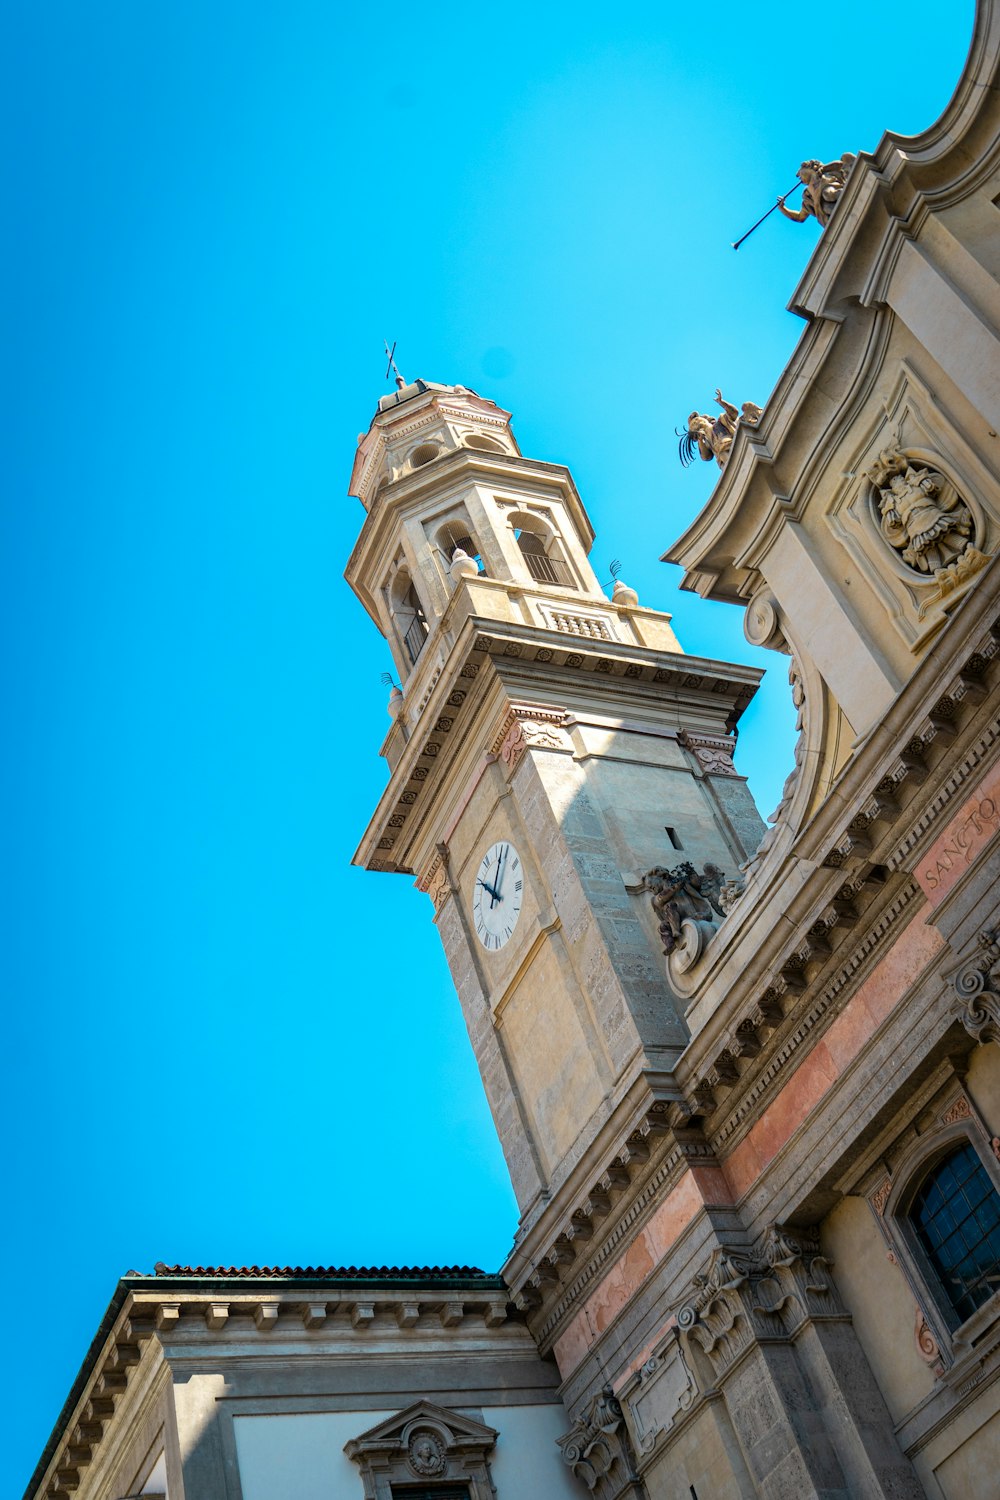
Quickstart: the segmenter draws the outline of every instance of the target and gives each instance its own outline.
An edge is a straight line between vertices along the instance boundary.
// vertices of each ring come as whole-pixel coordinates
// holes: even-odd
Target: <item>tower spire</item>
[[[387,366],[385,374],[385,380],[389,378],[390,372],[394,372],[395,376],[395,382],[397,389],[402,389],[406,383],[398,368],[394,359],[394,355],[397,341],[394,341],[391,350],[388,345],[388,341],[384,339],[384,347],[387,357]]]

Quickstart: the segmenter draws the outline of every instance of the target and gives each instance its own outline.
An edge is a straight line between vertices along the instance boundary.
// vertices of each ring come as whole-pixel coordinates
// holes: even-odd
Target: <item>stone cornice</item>
[[[843,899],[857,906],[856,895],[875,866],[895,870],[903,862],[893,854],[936,805],[939,812],[987,758],[978,740],[993,741],[994,732],[981,729],[984,700],[1000,676],[1000,569],[993,567],[983,575],[979,594],[967,596],[949,630],[953,648],[946,662],[937,651],[921,662],[883,722],[852,755],[824,801],[776,867],[763,866],[742,899],[710,943],[691,983],[689,1012],[718,989],[727,991],[724,1004],[738,1011],[747,998],[751,977],[727,973],[727,956],[752,939],[768,970],[779,970],[815,921],[822,919],[828,927],[841,925],[825,907],[838,897],[838,875],[857,889]],[[783,886],[784,945],[771,908]],[[793,869],[799,875],[796,891],[786,886]],[[700,1031],[691,1047],[695,1055],[703,1044]],[[973,738],[974,708],[981,734]],[[730,1021],[715,1019],[716,1028]]]
[[[544,666],[547,675],[563,671],[591,678],[605,692],[613,692],[616,682],[634,689],[665,688],[696,704],[701,694],[731,702],[730,720],[736,723],[755,692],[761,674],[758,669],[609,641],[592,641],[526,624],[505,623],[473,617],[466,621],[445,666],[431,684],[419,718],[352,861],[369,869],[412,874],[414,870],[394,853],[408,819],[425,804],[428,788],[439,780],[434,769],[450,757],[450,748],[468,726],[469,714],[463,708],[483,667],[492,662],[500,671],[505,663]]]
[[[551,1332],[569,1307],[576,1293],[601,1273],[607,1261],[638,1228],[643,1217],[692,1162],[707,1166],[715,1163],[711,1148],[698,1132],[682,1128],[686,1115],[670,1075],[640,1074],[601,1129],[595,1142],[531,1225],[523,1226],[503,1271],[517,1305],[531,1314],[543,1308],[544,1330]]]
[[[889,930],[921,896],[906,867],[941,818],[959,803],[967,787],[1000,752],[1000,722],[995,717],[955,755],[955,739],[981,706],[1000,653],[1000,619],[977,635],[944,680],[947,688],[931,709],[904,720],[894,746],[871,740],[870,754],[860,751],[817,822],[800,839],[791,854],[809,874],[795,896],[785,944],[766,957],[764,982],[731,984],[714,1014],[678,1062],[677,1076],[692,1115],[710,1122],[713,1144],[729,1149],[747,1117],[759,1115],[766,1090],[802,1058],[818,1036],[821,1021],[833,1018],[842,993],[868,964]],[[908,814],[913,789],[937,772],[942,782],[930,801],[919,798],[919,815]],[[709,945],[721,949],[727,938],[725,923]],[[858,796],[847,796],[846,783],[858,788]]]
[[[97,1450],[132,1382],[132,1371],[146,1363],[144,1348],[151,1339],[160,1344],[193,1341],[194,1348],[226,1337],[255,1341],[264,1355],[280,1341],[284,1353],[315,1354],[317,1342],[332,1337],[351,1340],[369,1330],[376,1339],[382,1329],[396,1338],[405,1335],[479,1339],[521,1320],[500,1277],[481,1275],[432,1280],[336,1277],[227,1277],[167,1276],[123,1278],[23,1500],[65,1500],[80,1487],[81,1472],[96,1459]]]

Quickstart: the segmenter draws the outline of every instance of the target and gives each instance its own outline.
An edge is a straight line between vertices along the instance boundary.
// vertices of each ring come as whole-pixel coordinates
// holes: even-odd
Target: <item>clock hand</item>
[[[494,900],[498,899],[495,889],[481,879],[477,879],[477,884],[481,886],[488,891],[488,892]]]
[[[498,859],[498,868],[496,880],[497,894],[497,899],[502,900],[501,892],[502,884],[502,877],[506,867],[506,861],[509,850],[509,845],[504,847]]]

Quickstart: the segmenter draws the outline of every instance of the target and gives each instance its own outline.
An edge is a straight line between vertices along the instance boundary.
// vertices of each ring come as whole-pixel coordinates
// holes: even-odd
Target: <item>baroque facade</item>
[[[499,1276],[470,1269],[168,1268],[122,1279],[25,1499],[319,1500],[319,1496],[451,1500],[714,1500],[995,1496],[1000,1465],[1000,323],[1000,7],[984,0],[964,77],[942,120],[918,138],[885,137],[873,154],[803,164],[804,208],[825,226],[791,304],[806,327],[768,405],[692,415],[681,452],[717,462],[720,476],[705,510],[666,554],[694,592],[744,609],[747,639],[784,657],[798,717],[794,768],[766,833],[734,760],[735,730],[760,678],[755,669],[683,654],[669,622],[619,579],[607,598],[588,560],[593,531],[567,468],[521,455],[506,412],[464,387],[399,382],[360,441],[350,488],[366,511],[346,577],[394,652],[386,788],[354,859],[369,870],[415,877],[441,936],[521,1209],[515,1244]]]

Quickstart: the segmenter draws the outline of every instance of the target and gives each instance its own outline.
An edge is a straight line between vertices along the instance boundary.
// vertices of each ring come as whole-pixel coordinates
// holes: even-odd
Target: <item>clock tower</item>
[[[754,669],[684,655],[665,613],[641,607],[634,591],[618,581],[608,599],[588,560],[594,532],[567,467],[522,456],[505,410],[464,387],[399,381],[360,438],[350,486],[367,512],[345,576],[388,643],[400,679],[390,698],[391,725],[382,748],[390,778],[354,859],[369,870],[412,876],[431,902],[521,1209],[519,1240],[546,1232],[596,1160],[616,1151],[641,1153],[652,1122],[663,1129],[678,1094],[671,1071],[688,1038],[680,987],[667,978],[663,939],[645,875],[657,867],[713,865],[733,878],[760,842],[761,822],[732,758],[735,727],[759,680]]]

